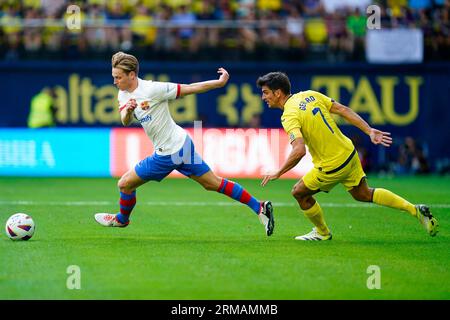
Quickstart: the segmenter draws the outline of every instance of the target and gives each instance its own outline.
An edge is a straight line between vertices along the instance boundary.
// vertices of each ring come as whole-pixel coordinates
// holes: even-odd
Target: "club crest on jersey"
[[[149,109],[150,105],[149,107],[149,101],[144,101],[140,103],[140,107],[142,110],[146,110]]]

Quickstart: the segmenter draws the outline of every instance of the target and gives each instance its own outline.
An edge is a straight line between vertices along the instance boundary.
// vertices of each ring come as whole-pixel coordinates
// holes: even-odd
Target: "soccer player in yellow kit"
[[[295,184],[292,190],[292,194],[296,199],[305,215],[315,226],[310,233],[295,237],[296,240],[331,240],[332,234],[324,219],[322,210],[318,202],[312,196],[321,191],[329,192],[337,183],[342,183],[355,200],[373,203],[405,211],[417,218],[431,236],[435,236],[438,231],[438,223],[426,205],[415,205],[386,189],[369,187],[357,153],[353,144],[340,130],[331,116],[331,112],[340,116],[366,133],[374,144],[380,144],[387,147],[391,145],[392,141],[390,134],[373,128],[357,114],[349,108],[318,92],[310,90],[291,94],[291,85],[288,76],[281,72],[272,72],[258,78],[257,85],[262,89],[262,99],[268,104],[269,108],[278,108],[283,110],[281,121],[284,128],[290,139],[292,150],[286,161],[278,171],[272,174],[265,175],[261,183],[263,187],[271,180],[275,180],[297,165],[306,152],[306,144],[312,157],[314,168]]]

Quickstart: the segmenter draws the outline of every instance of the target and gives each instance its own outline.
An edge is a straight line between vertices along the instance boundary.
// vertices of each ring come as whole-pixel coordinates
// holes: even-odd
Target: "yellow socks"
[[[389,207],[409,212],[412,216],[416,216],[416,210],[415,206],[406,200],[388,190],[380,188],[375,188],[373,195],[373,203],[380,205]],[[326,224],[323,216],[323,212],[317,200],[314,205],[309,209],[303,211],[304,215],[315,225],[319,234],[324,235],[328,235],[330,231]]]
[[[324,220],[323,213],[323,212],[320,206],[317,201],[316,201],[314,205],[309,209],[305,210],[303,210],[304,215],[316,226],[318,232],[322,235],[328,235],[330,232]]]
[[[393,208],[398,209],[409,212],[411,215],[416,216],[416,211],[415,206],[406,200],[388,190],[380,188],[375,188],[373,195],[373,202],[377,204]]]

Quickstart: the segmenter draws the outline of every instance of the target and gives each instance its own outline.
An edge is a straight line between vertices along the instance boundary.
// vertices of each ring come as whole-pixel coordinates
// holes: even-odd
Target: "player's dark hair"
[[[285,73],[281,72],[271,72],[269,73],[264,75],[258,78],[256,83],[258,87],[267,86],[270,90],[274,91],[278,89],[280,89],[284,94],[289,95],[291,92],[291,86],[290,81],[288,77]]]

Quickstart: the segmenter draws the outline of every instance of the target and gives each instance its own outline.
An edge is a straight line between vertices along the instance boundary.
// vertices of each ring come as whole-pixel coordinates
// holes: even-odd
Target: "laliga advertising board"
[[[104,177],[109,176],[110,140],[110,129],[53,128],[31,129],[6,129],[0,128],[0,176],[26,176],[65,177],[69,176],[76,177]]]
[[[100,177],[112,176],[117,177],[122,175],[139,161],[153,153],[153,146],[141,128],[96,129],[74,128],[59,128],[34,130],[22,129],[0,129],[0,175],[7,176]],[[231,178],[260,178],[269,171],[278,169],[283,164],[291,149],[288,137],[282,129],[200,129],[189,128],[188,133],[193,139],[197,150],[215,173]],[[291,171],[282,176],[282,178],[299,178],[312,168],[311,158],[308,152],[300,163]],[[175,171],[169,177],[184,177]]]
[[[280,168],[289,155],[291,148],[288,137],[282,129],[219,129],[215,128],[205,129],[185,129],[193,139],[197,151],[216,174],[233,178],[261,178],[265,173]],[[112,176],[120,176],[141,160],[153,152],[153,146],[143,130],[139,128],[118,128],[111,131],[111,160],[110,167]],[[282,178],[300,178],[313,167],[310,154],[308,153],[294,169],[282,176]],[[173,171],[168,177],[184,177],[179,172]]]

